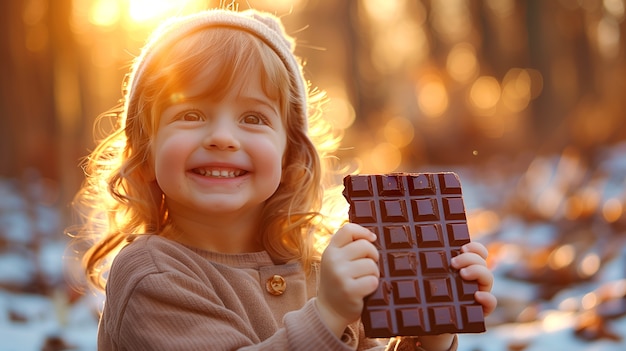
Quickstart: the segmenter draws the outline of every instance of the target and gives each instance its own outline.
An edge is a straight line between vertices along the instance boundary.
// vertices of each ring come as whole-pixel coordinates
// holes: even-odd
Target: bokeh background
[[[626,46],[625,0],[346,0],[240,1],[239,9],[254,7],[282,16],[288,32],[298,39],[297,54],[306,60],[305,75],[328,94],[327,117],[345,134],[338,156],[351,168],[366,173],[444,170],[460,173],[463,183],[472,236],[490,249],[489,263],[496,276],[494,291],[500,302],[497,312],[487,318],[489,331],[482,335],[462,335],[460,350],[623,350],[626,345]],[[63,229],[73,221],[69,204],[83,177],[78,163],[94,145],[93,125],[97,116],[120,101],[122,80],[133,57],[139,52],[150,30],[166,17],[224,5],[219,1],[191,0],[12,0],[0,2],[0,350],[36,350],[95,349],[95,330],[100,296],[77,294],[66,282],[62,259],[68,239]]]

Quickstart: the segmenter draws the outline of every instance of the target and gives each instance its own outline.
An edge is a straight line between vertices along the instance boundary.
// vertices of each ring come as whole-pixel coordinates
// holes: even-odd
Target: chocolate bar
[[[463,280],[457,271],[450,266],[450,259],[459,254],[461,246],[470,241],[459,177],[454,173],[395,173],[384,175],[351,175],[344,178],[344,196],[350,205],[349,220],[365,227],[377,234],[376,246],[379,250],[380,282],[377,290],[366,298],[362,318],[366,337],[385,338],[395,336],[415,336],[448,333],[477,333],[486,331],[482,306],[475,301],[473,296],[478,287],[476,282]]]

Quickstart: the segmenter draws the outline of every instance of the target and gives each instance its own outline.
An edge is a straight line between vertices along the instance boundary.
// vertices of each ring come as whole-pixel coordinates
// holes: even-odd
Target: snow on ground
[[[0,351],[17,351],[42,350],[46,342],[53,346],[48,350],[96,350],[96,342],[95,338],[97,327],[96,316],[93,312],[94,305],[85,299],[68,306],[61,293],[48,297],[37,294],[20,294],[4,292],[0,292]],[[57,348],[52,345],[67,345],[67,348]]]
[[[460,351],[502,351],[584,350],[601,351],[626,350],[626,157],[626,143],[593,154],[594,167],[587,167],[587,159],[569,152],[551,157],[536,158],[523,172],[502,171],[481,179],[480,170],[458,169],[464,185],[464,196],[473,238],[485,244],[490,250],[490,263],[496,278],[493,290],[499,301],[498,309],[487,320],[487,333],[460,335]],[[80,296],[73,292],[65,281],[63,260],[66,244],[57,204],[50,205],[48,183],[31,176],[26,180],[0,180],[0,351],[96,350],[97,312],[102,303],[102,296]]]

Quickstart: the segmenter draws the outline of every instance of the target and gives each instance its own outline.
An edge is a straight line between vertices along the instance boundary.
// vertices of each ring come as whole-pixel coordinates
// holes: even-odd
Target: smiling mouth
[[[190,171],[196,174],[207,177],[220,178],[234,178],[245,174],[248,172],[240,169],[228,169],[206,168],[195,168]]]

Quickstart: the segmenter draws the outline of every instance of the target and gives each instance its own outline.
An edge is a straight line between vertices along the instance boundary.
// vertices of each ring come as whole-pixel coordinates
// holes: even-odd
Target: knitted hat
[[[275,52],[288,70],[292,88],[293,99],[297,104],[296,109],[303,118],[303,124],[307,129],[307,92],[304,78],[299,63],[293,53],[295,46],[295,42],[293,38],[286,34],[280,19],[273,15],[255,10],[248,10],[241,12],[223,9],[213,9],[185,16],[172,18],[156,29],[134,63],[133,69],[125,84],[125,104],[124,109],[128,117],[135,115],[139,112],[136,90],[141,88],[145,69],[161,49],[172,45],[191,33],[204,29],[217,27],[237,29],[247,32],[259,38]]]

